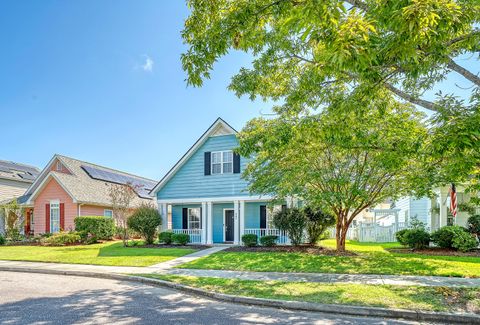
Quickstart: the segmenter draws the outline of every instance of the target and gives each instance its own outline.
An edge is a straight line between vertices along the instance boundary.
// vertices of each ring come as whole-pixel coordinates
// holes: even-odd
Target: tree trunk
[[[340,212],[338,216],[337,214],[336,234],[336,246],[337,252],[345,252],[345,244],[346,236],[348,228],[348,225],[344,224],[343,221],[343,214],[341,213]]]

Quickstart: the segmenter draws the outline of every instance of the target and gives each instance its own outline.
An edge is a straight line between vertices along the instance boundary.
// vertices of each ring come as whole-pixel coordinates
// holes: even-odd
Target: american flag
[[[457,198],[456,189],[454,183],[451,184],[450,193],[450,211],[454,218],[456,218],[457,214]]]

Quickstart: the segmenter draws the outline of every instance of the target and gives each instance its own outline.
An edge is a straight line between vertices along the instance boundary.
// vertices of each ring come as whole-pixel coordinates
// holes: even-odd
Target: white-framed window
[[[62,165],[58,160],[56,163],[56,171],[62,171]]]
[[[54,201],[50,201],[50,231],[51,233],[55,233],[60,231],[60,204],[58,200]]]
[[[220,174],[233,173],[233,152],[230,150],[226,151],[222,151],[212,152],[211,155],[211,174]]]
[[[188,211],[188,229],[200,229],[201,224],[200,223],[200,210],[202,209],[198,208],[189,208]]]
[[[113,210],[109,209],[104,209],[104,215],[105,217],[109,217],[112,218],[113,216]]]

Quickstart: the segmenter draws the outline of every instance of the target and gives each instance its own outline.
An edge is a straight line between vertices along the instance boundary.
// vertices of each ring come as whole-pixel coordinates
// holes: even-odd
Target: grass
[[[124,248],[121,242],[106,242],[99,244],[57,247],[35,246],[0,246],[0,260],[32,261],[77,264],[107,265],[114,266],[148,266],[166,261],[192,253],[196,251],[195,249],[175,248],[142,248],[132,247]]]
[[[215,278],[151,274],[144,274],[142,276],[174,282],[215,292],[239,296],[243,296],[283,300],[303,301],[307,302],[333,304],[341,304],[415,310],[436,311],[449,311],[478,312],[480,305],[480,288],[457,288],[406,286],[345,284],[329,284],[302,282],[258,281]]]
[[[415,254],[393,253],[385,249],[399,247],[398,243],[361,243],[349,241],[346,249],[356,252],[358,256],[327,256],[302,253],[266,252],[220,252],[182,265],[181,268],[254,271],[265,272],[269,271],[276,272],[301,272],[324,273],[359,274],[429,275],[436,276],[471,277],[480,277],[480,257],[435,256]],[[321,245],[328,247],[334,247],[334,240],[326,240]]]

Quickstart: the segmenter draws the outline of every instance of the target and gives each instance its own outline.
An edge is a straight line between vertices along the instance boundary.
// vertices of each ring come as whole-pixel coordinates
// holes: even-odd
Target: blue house
[[[260,237],[266,235],[279,235],[279,243],[287,243],[288,239],[283,233],[270,227],[270,216],[272,211],[267,202],[273,198],[265,196],[253,195],[247,190],[247,182],[241,178],[241,174],[247,164],[247,160],[232,151],[238,146],[237,131],[219,117],[162,179],[150,193],[156,197],[163,221],[162,226],[164,230],[170,229],[175,233],[184,233],[189,234],[192,243],[212,244],[217,243],[227,243],[240,244],[242,234],[253,233]]]

